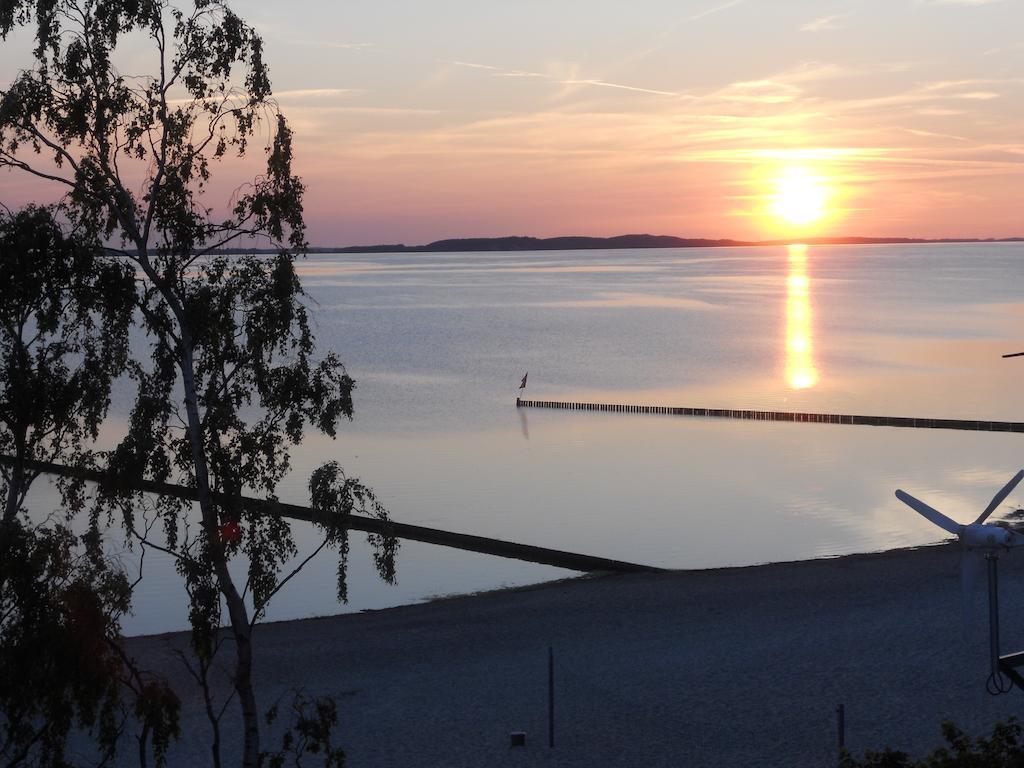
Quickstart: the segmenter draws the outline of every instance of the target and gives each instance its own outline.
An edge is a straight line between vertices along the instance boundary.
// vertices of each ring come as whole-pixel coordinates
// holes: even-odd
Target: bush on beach
[[[947,746],[938,748],[929,755],[916,760],[911,758],[905,753],[887,747],[880,752],[867,751],[862,759],[857,759],[847,750],[842,751],[839,768],[1024,768],[1024,728],[1016,718],[1010,717],[1006,722],[996,722],[991,736],[974,739],[950,721],[944,721],[940,727]]]

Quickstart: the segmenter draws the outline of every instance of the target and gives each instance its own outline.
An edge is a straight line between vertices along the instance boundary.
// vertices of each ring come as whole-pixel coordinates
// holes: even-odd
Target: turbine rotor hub
[[[971,548],[988,549],[1002,548],[1010,546],[1012,534],[999,526],[987,524],[970,524],[965,527],[960,537],[963,544]]]

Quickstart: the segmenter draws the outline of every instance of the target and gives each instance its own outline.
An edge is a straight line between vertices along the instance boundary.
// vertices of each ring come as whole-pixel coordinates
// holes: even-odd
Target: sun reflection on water
[[[814,362],[812,332],[812,312],[810,290],[810,282],[807,272],[807,245],[793,244],[788,247],[789,272],[787,278],[786,327],[786,380],[792,389],[806,389],[814,386],[818,380],[818,372]]]

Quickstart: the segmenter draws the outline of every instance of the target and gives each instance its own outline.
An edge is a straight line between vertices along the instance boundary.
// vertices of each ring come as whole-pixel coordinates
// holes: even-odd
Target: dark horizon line
[[[1024,242],[1024,237],[956,238],[868,237],[851,236],[843,237],[788,238],[769,240],[746,240],[698,238],[684,238],[668,235],[629,234],[610,237],[564,236],[541,238],[526,236],[455,238],[444,239],[421,245],[389,244],[342,246],[309,246],[308,253],[372,253],[439,252],[569,250],[646,248],[745,247],[775,246],[799,244],[814,245],[865,245]],[[224,253],[272,252],[276,249],[229,248],[218,251]]]

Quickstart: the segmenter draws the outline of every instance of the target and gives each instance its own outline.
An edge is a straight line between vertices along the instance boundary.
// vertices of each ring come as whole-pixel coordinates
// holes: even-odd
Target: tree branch
[[[275,587],[259,605],[254,604],[253,618],[250,623],[250,627],[255,626],[263,611],[271,599],[321,551],[325,548],[328,542],[326,537],[315,550],[309,555],[283,579],[279,581]]]

